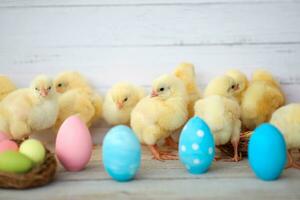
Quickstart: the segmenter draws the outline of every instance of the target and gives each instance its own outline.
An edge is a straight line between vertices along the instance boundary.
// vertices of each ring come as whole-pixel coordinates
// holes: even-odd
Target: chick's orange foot
[[[178,160],[178,155],[176,155],[170,152],[166,151],[159,151],[157,145],[148,145],[149,148],[153,156],[153,159],[161,161],[168,160]]]
[[[287,154],[288,158],[288,162],[285,168],[286,169],[287,169],[291,168],[300,169],[300,163],[297,162],[293,159],[291,150],[288,150]]]
[[[300,164],[295,162],[291,163],[290,163],[284,168],[287,169],[292,168],[296,169],[300,169]]]
[[[225,162],[238,162],[242,160],[242,158],[238,156],[234,156],[234,157],[227,159],[222,160]]]
[[[238,150],[239,140],[232,140],[231,142],[234,149],[234,155],[233,157],[229,159],[226,159],[223,161],[228,162],[238,162],[242,160],[242,157],[238,155]]]
[[[177,144],[171,136],[170,136],[166,138],[165,139],[165,145],[166,145],[176,150],[178,150],[178,142]]]
[[[220,157],[214,157],[214,161],[219,161],[223,158]]]
[[[226,158],[222,159],[224,158],[217,156],[215,158],[214,156],[214,161],[221,161],[221,160],[225,162],[238,162],[242,160],[242,157],[240,156],[235,156],[231,158]]]

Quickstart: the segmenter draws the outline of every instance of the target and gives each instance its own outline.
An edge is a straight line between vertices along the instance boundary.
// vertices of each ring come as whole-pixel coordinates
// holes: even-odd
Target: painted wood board
[[[20,199],[24,200],[31,199],[49,199],[53,200],[60,199],[138,199],[154,199],[158,198],[163,199],[238,199],[299,199],[300,193],[298,187],[300,180],[300,175],[297,170],[291,169],[284,171],[282,178],[278,181],[266,182],[258,180],[251,171],[246,159],[239,163],[215,162],[207,174],[199,175],[192,175],[187,172],[179,161],[171,161],[163,162],[152,160],[148,151],[143,148],[144,153],[143,155],[142,166],[134,181],[126,183],[119,183],[111,180],[104,170],[101,159],[101,151],[98,146],[94,151],[92,160],[84,171],[76,173],[66,172],[60,165],[56,179],[51,185],[26,191],[0,190],[1,198],[6,199]]]
[[[35,48],[44,47],[54,48],[87,47],[96,46],[100,47],[115,46],[140,46],[209,45],[271,44],[289,44],[294,43],[299,44],[300,40],[299,32],[300,4],[290,2],[275,4],[220,4],[215,5],[205,4],[204,6],[186,5],[162,6],[132,7],[58,7],[1,9],[0,16],[0,22],[3,27],[0,31],[2,48],[14,48],[18,49],[31,46]]]
[[[173,5],[200,4],[235,4],[239,3],[239,4],[262,3],[276,3],[289,2],[296,3],[300,0],[185,0],[187,1],[179,0],[100,0],[102,1],[94,0],[63,0],[65,1],[57,0],[50,0],[52,1],[44,0],[28,0],[24,1],[12,0],[2,0],[0,3],[0,7],[8,8],[23,7],[47,7],[66,6],[70,7],[75,6],[94,6],[92,7],[99,6],[147,6],[151,5],[166,6]]]
[[[0,5],[0,73],[7,74],[21,87],[26,87],[35,75],[45,73],[53,76],[64,70],[77,70],[86,75],[96,89],[103,94],[116,82],[126,79],[149,89],[153,79],[164,73],[170,73],[176,65],[182,61],[189,61],[196,65],[198,84],[202,90],[210,79],[223,73],[230,68],[237,68],[250,75],[257,68],[262,67],[271,71],[280,81],[287,96],[288,102],[299,102],[300,76],[300,0],[166,0],[55,0],[50,1],[42,0],[1,0]],[[278,182],[263,182],[256,179],[250,170],[246,160],[239,163],[214,163],[210,172],[202,176],[193,176],[187,173],[178,161],[159,162],[151,160],[149,152],[144,151],[142,168],[135,181],[123,184],[112,181],[104,171],[100,157],[101,153],[99,148],[94,151],[93,158],[86,170],[79,173],[66,172],[60,167],[56,181],[49,186],[26,191],[0,190],[0,199],[144,199],[242,199],[299,199],[299,173],[295,170],[287,170]],[[101,121],[91,129],[94,143],[101,143],[103,136],[110,127]],[[34,137],[42,137],[52,146],[55,134],[51,133],[39,133]]]
[[[72,48],[68,49],[54,48],[43,48],[31,49],[21,54],[15,54],[11,51],[2,51],[1,69],[1,73],[6,74],[11,77],[21,87],[27,86],[34,76],[40,73],[47,73],[53,76],[65,70],[76,70],[80,71],[89,78],[95,87],[101,89],[106,89],[116,82],[126,80],[138,84],[146,86],[150,86],[153,79],[164,73],[170,73],[181,61],[188,61],[195,64],[197,73],[198,83],[202,88],[212,78],[223,73],[230,68],[236,68],[242,70],[250,76],[253,71],[257,68],[264,68],[271,71],[285,85],[299,84],[300,69],[299,71],[300,62],[299,58],[300,52],[300,45],[275,45],[271,46],[263,45],[258,47],[250,46],[220,46],[201,47],[155,47],[139,48],[135,47],[127,48]]]

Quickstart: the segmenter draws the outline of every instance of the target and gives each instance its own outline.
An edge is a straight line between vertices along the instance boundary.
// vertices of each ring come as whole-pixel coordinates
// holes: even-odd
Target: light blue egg
[[[182,130],[179,141],[179,154],[180,160],[185,166],[188,171],[193,174],[200,174],[204,173],[208,170],[211,165],[215,155],[215,148],[214,139],[208,126],[203,120],[196,116],[190,119]]]
[[[139,141],[133,131],[128,127],[123,125],[119,125],[114,127],[108,131],[103,141],[102,154],[103,161],[104,167],[106,171],[114,180],[121,181],[128,181],[134,178],[136,173],[140,167],[141,159],[141,146]]]
[[[284,169],[286,162],[287,158],[286,153],[286,144],[283,136],[279,130],[274,126],[268,123],[265,123],[256,128],[251,137],[249,142],[248,151],[248,155],[249,163],[253,171],[259,179],[266,180],[266,181],[275,180],[279,177]]]

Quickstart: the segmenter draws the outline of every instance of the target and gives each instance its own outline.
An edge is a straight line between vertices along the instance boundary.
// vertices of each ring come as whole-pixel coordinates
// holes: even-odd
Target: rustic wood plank
[[[170,73],[177,64],[182,61],[189,61],[195,63],[199,87],[203,90],[210,79],[218,75],[222,74],[227,70],[233,68],[239,69],[249,75],[257,68],[261,67],[271,71],[280,81],[283,85],[284,90],[287,96],[288,102],[300,101],[299,91],[300,75],[299,65],[300,45],[264,45],[262,46],[220,46],[178,47],[116,48],[31,48],[19,54],[14,52],[14,49],[0,50],[0,71],[13,79],[19,87],[27,87],[34,76],[40,73],[46,73],[53,76],[62,71],[67,70],[78,70],[88,77],[91,82],[100,93],[104,94],[111,85],[119,81],[129,81],[149,88],[153,79],[164,73]]]
[[[299,84],[299,64],[300,42],[299,26],[300,20],[299,5],[292,0],[286,3],[266,4],[261,5],[253,4],[248,5],[239,4],[229,5],[225,4],[196,6],[188,5],[162,6],[156,9],[152,6],[136,8],[108,7],[95,8],[91,7],[75,8],[66,7],[58,8],[28,9],[2,9],[0,13],[0,21],[3,27],[0,31],[0,67],[1,73],[7,74],[21,87],[25,87],[36,74],[43,73],[54,75],[60,71],[71,69],[82,71],[91,80],[98,90],[104,92],[114,83],[121,80],[127,80],[149,87],[153,79],[162,73],[169,73],[175,65],[182,61],[189,61],[196,64],[199,78],[199,85],[203,88],[212,77],[222,73],[230,68],[236,67],[250,74],[256,67],[263,67],[272,71],[288,89],[287,94],[289,99],[298,101],[297,94],[298,86],[289,86],[295,84]],[[26,1],[30,4],[36,1]],[[165,17],[160,17],[163,12]]]
[[[140,180],[128,183],[116,183],[112,181],[96,181],[68,182],[54,183],[52,187],[47,187],[24,192],[16,191],[13,192],[1,191],[4,199],[47,199],[51,200],[70,199],[116,199],[220,199],[225,200],[238,199],[242,198],[247,200],[258,199],[279,199],[297,200],[299,196],[297,185],[299,182],[295,179],[290,180],[285,179],[278,182],[272,182],[268,183],[256,180],[257,179],[242,179],[235,180],[229,179],[214,180],[212,179],[172,180],[168,180],[146,181]],[[243,183],[243,187],[238,187]]]
[[[99,6],[147,6],[152,5],[150,6],[156,5],[158,6],[165,5],[167,6],[172,5],[205,4],[236,4],[265,3],[274,3],[291,2],[295,3],[300,1],[298,0],[241,0],[190,0],[186,1],[178,0],[125,0],[100,0],[102,1],[94,0],[63,0],[65,1],[57,0],[53,0],[49,1],[45,0],[28,0],[24,1],[12,0],[2,0],[0,3],[0,7],[10,8],[23,7],[58,7],[63,6],[74,7],[83,6],[81,7],[94,6],[92,7]]]
[[[195,64],[198,78],[198,82],[200,86],[204,86],[211,78],[222,73],[231,68],[237,68],[243,71],[249,75],[257,68],[262,67],[272,71],[276,76],[280,78],[281,82],[288,85],[293,84],[298,84],[300,79],[300,73],[299,69],[300,63],[299,57],[300,53],[300,45],[264,45],[260,46],[219,46],[177,47],[117,48],[51,48],[31,48],[21,53],[14,53],[13,49],[4,49],[0,50],[0,66],[1,72],[10,76],[17,82],[19,86],[27,86],[31,79],[38,73],[46,73],[53,75],[65,70],[78,70],[88,77],[94,85],[100,89],[109,87],[116,82],[124,80],[131,81],[138,84],[147,86],[151,85],[152,80],[161,74],[171,72],[176,65],[183,61],[189,61]]]
[[[1,0],[0,5],[0,72],[8,75],[21,87],[25,87],[33,77],[39,73],[54,75],[61,71],[69,69],[79,70],[87,76],[98,91],[104,92],[114,83],[121,80],[129,80],[149,88],[152,80],[163,73],[169,73],[180,61],[190,61],[196,65],[199,86],[203,88],[212,77],[223,73],[230,68],[238,68],[250,75],[257,67],[263,67],[271,71],[280,79],[289,102],[300,102],[300,59],[300,7],[299,0],[182,0],[102,0],[51,0],[28,0],[24,1],[10,0]],[[264,182],[255,178],[248,165],[247,160],[237,163],[215,162],[208,174],[196,176],[187,173],[181,164],[177,161],[160,162],[152,160],[148,151],[144,149],[142,167],[134,181],[127,183],[116,183],[104,171],[101,159],[101,151],[99,147],[94,150],[92,160],[84,171],[76,173],[66,172],[60,165],[55,182],[47,186],[26,191],[0,190],[0,199],[52,199],[158,199],[256,199],[299,199],[300,195],[299,189],[300,175],[298,170],[286,170],[280,180],[272,182]],[[104,135],[110,127],[101,121],[91,129],[94,143],[101,143]],[[35,134],[52,149],[55,135],[52,131]]]
[[[268,182],[261,181],[255,178],[248,165],[246,160],[239,163],[215,162],[207,174],[199,175],[192,175],[186,172],[182,165],[177,161],[173,161],[161,162],[152,160],[148,151],[144,150],[142,166],[135,180],[127,183],[119,183],[111,180],[109,176],[104,171],[100,157],[101,153],[98,147],[94,151],[93,159],[85,170],[77,173],[66,172],[63,168],[59,168],[56,180],[50,185],[40,188],[24,191],[0,190],[1,198],[6,199],[49,199],[53,200],[58,199],[97,199],[95,198],[114,199],[118,198],[127,199],[153,199],[157,198],[166,199],[229,199],[235,199],[243,197],[243,199],[265,199],[269,198],[276,199],[297,199],[300,195],[298,188],[300,175],[297,170],[286,170],[278,181]]]
[[[115,46],[162,46],[175,45],[179,46],[186,45],[212,45],[267,44],[271,43],[282,44],[300,43],[300,12],[299,14],[300,4],[292,2],[274,4],[218,4],[214,5],[206,4],[200,6],[188,5],[134,7],[62,7],[15,9],[1,9],[0,16],[0,22],[4,28],[0,32],[1,49],[19,49],[31,47],[37,48],[42,47],[52,47],[75,48],[96,46],[100,47]]]

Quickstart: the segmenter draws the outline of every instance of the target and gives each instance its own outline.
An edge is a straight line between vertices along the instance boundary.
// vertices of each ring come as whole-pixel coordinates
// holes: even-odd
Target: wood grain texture
[[[27,46],[47,48],[62,47],[60,48],[83,47],[131,46],[180,46],[185,45],[189,46],[200,45],[241,45],[245,44],[256,45],[273,43],[278,44],[300,43],[299,28],[300,4],[288,2],[275,4],[222,4],[198,6],[192,5],[157,6],[137,7],[58,7],[7,9],[1,9],[0,16],[0,24],[5,27],[1,29],[1,44],[1,48],[17,46],[21,48]]]
[[[171,72],[179,62],[188,61],[195,64],[199,86],[203,89],[209,80],[231,68],[237,68],[250,75],[256,68],[265,68],[271,71],[280,81],[287,96],[288,102],[300,102],[300,0],[126,0],[0,0],[0,73],[8,75],[20,87],[26,87],[36,74],[44,73],[54,76],[61,71],[76,70],[83,73],[97,90],[103,94],[117,81],[129,81],[149,88],[153,79],[162,74]],[[98,147],[94,152],[92,160],[84,172],[71,173],[59,168],[56,181],[45,187],[24,191],[0,190],[0,200],[19,199],[25,200],[30,199],[87,199],[220,199],[224,200],[243,199],[300,199],[299,184],[300,173],[295,170],[286,170],[280,180],[273,182],[264,182],[256,179],[250,169],[246,160],[239,163],[228,163],[220,162],[214,163],[209,173],[199,176],[189,175],[178,161],[159,162],[151,160],[150,153],[144,150],[142,166],[135,181],[127,183],[119,183],[112,181],[104,171],[100,157],[101,153]],[[110,127],[101,121],[91,129],[94,143],[101,143],[104,135]],[[34,136],[46,142],[48,146],[53,145],[55,135],[50,132],[42,132]]]
[[[22,1],[16,0],[2,0],[0,3],[0,8],[34,7],[58,7],[62,6],[73,7],[88,7],[105,6],[103,7],[112,6],[158,6],[181,5],[186,5],[190,4],[194,5],[201,4],[234,4],[241,3],[239,4],[264,3],[276,3],[289,2],[296,3],[300,0],[189,0],[185,1],[179,0],[100,0],[102,1],[96,0],[63,0],[65,1],[57,0],[50,0],[52,1],[44,0],[26,0]]]
[[[51,1],[57,7],[27,8],[20,7],[15,9],[2,8],[0,14],[0,72],[10,76],[21,87],[27,86],[31,79],[39,73],[47,73],[53,75],[63,70],[72,69],[80,71],[89,77],[91,81],[100,91],[104,92],[114,83],[121,80],[128,80],[149,87],[153,79],[163,73],[169,73],[175,65],[182,61],[189,61],[196,64],[199,80],[199,85],[203,87],[214,76],[222,73],[230,68],[238,68],[249,74],[256,68],[261,67],[269,69],[279,78],[286,88],[292,88],[286,92],[294,101],[295,92],[298,88],[299,78],[300,14],[300,5],[295,1],[249,1],[245,3],[238,1],[215,1],[212,5],[206,1],[191,1],[205,4],[197,5],[191,5],[187,3],[171,5],[159,5],[165,2],[179,2],[181,1],[156,1],[156,5],[140,6],[106,6],[93,6],[96,1],[87,1],[92,6],[72,7],[71,3],[80,4],[84,1]],[[11,4],[20,5],[48,4],[50,1],[1,1],[1,5]],[[112,1],[118,4],[132,4],[138,1]],[[145,4],[150,1],[141,1]]]
[[[199,86],[203,90],[209,80],[215,76],[223,74],[227,69],[236,68],[242,70],[250,76],[253,71],[257,68],[264,68],[270,70],[281,82],[289,102],[295,101],[299,101],[300,97],[298,94],[300,78],[300,61],[299,57],[300,53],[300,45],[264,45],[260,46],[235,46],[183,47],[150,47],[144,48],[130,47],[124,48],[72,48],[68,49],[46,48],[34,48],[20,54],[15,54],[11,51],[3,51],[0,61],[0,65],[1,73],[6,74],[12,78],[19,87],[26,87],[35,75],[42,73],[46,73],[54,76],[58,73],[65,70],[77,70],[83,73],[88,78],[98,91],[104,94],[111,85],[119,81],[129,81],[149,88],[153,80],[161,74],[170,73],[177,64],[182,61],[189,61],[195,64]]]
[[[142,199],[217,199],[228,200],[241,198],[246,199],[298,199],[300,195],[298,188],[300,181],[300,175],[297,170],[285,170],[280,180],[272,182],[264,182],[257,179],[251,171],[246,160],[239,163],[227,163],[222,161],[214,163],[208,173],[201,175],[192,175],[188,173],[178,161],[173,161],[161,162],[152,160],[148,151],[144,149],[142,166],[134,181],[126,183],[119,183],[112,180],[105,172],[102,163],[100,150],[98,146],[94,151],[92,160],[84,171],[76,173],[67,172],[60,166],[55,181],[50,185],[40,188],[24,191],[20,191],[0,190],[1,199],[21,199],[25,200],[30,199],[52,199],[50,200],[63,199]]]

